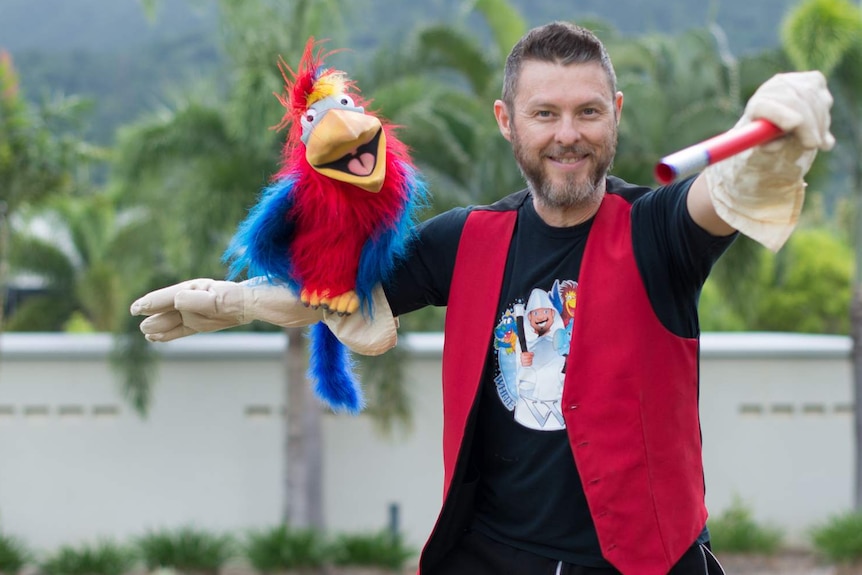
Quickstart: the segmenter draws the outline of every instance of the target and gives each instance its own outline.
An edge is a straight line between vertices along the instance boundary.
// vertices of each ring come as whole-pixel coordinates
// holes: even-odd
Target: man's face
[[[552,308],[539,308],[528,312],[528,321],[538,336],[548,333],[553,323],[555,312]]]
[[[604,192],[604,179],[615,155],[617,140],[617,125],[622,106],[622,93],[613,94],[609,79],[599,63],[586,63],[563,66],[555,63],[528,60],[523,63],[514,99],[514,107],[511,116],[502,101],[494,105],[502,134],[512,143],[514,155],[525,178],[539,201],[550,208],[569,208],[589,203]]]

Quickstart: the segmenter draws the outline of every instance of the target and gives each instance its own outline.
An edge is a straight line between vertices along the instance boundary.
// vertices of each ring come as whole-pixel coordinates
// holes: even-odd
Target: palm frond
[[[386,436],[409,433],[413,424],[411,405],[408,389],[404,382],[404,368],[407,358],[407,352],[397,347],[380,356],[358,356],[361,369],[361,376],[367,403],[366,411],[371,417],[377,431]]]
[[[790,59],[798,69],[817,69],[830,76],[852,45],[862,43],[862,10],[847,0],[810,0],[804,2],[791,13],[784,22],[781,32],[783,43]]]

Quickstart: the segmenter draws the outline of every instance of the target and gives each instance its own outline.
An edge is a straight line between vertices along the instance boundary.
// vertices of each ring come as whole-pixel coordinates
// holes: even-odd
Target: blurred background
[[[271,129],[281,120],[279,56],[294,66],[309,36],[327,40],[332,65],[348,71],[375,110],[395,124],[429,183],[433,200],[423,219],[455,205],[486,203],[524,187],[507,143],[497,132],[491,105],[500,92],[504,56],[527,28],[556,19],[575,21],[596,31],[611,53],[626,102],[613,174],[648,185],[658,158],[732,127],[754,89],[776,72],[817,68],[827,75],[835,100],[832,123],[838,146],[818,159],[811,173],[803,220],[787,246],[776,255],[741,237],[716,267],[701,296],[702,330],[738,336],[731,344],[718,338],[712,357],[743,362],[737,373],[704,366],[704,382],[720,387],[751,380],[761,397],[738,387],[724,414],[712,410],[723,401],[703,402],[708,493],[711,467],[717,485],[712,514],[730,510],[730,524],[748,534],[758,529],[757,519],[776,521],[787,537],[772,547],[812,548],[811,524],[862,527],[852,510],[861,504],[858,392],[862,378],[860,283],[862,166],[862,6],[849,0],[674,1],[402,0],[0,0],[0,442],[0,533],[40,551],[32,566],[63,545],[84,545],[101,535],[172,534],[181,526],[241,533],[256,528],[407,533],[403,544],[416,551],[433,524],[439,496],[439,401],[435,395],[443,311],[429,308],[401,319],[407,345],[359,365],[371,405],[353,424],[322,414],[304,382],[306,344],[302,332],[259,325],[157,349],[137,334],[138,318],[128,317],[129,302],[152,289],[194,277],[224,277],[220,257],[238,223],[277,168],[284,133]],[[759,491],[748,467],[793,435],[817,440],[811,450],[829,459],[815,464],[791,448]],[[800,481],[791,501],[827,491],[835,497],[795,515],[776,512],[788,503],[762,501],[772,486],[814,468],[827,475]],[[713,459],[708,442],[727,441],[756,417],[756,443],[736,461],[733,449]],[[136,488],[115,491],[110,503],[92,501],[108,485],[125,484],[133,459],[150,469]],[[206,471],[233,457],[231,481],[216,488]],[[377,455],[389,454],[364,482],[351,485],[350,474]],[[382,486],[371,511],[350,506],[377,480]],[[204,408],[215,388],[226,402],[223,421]],[[77,531],[74,518],[96,505],[102,518]],[[419,468],[418,491],[396,497],[389,486],[409,484]],[[137,491],[146,502],[106,511]],[[398,456],[424,455],[397,473]],[[200,496],[199,505],[176,506],[192,492]],[[775,382],[798,379],[798,394]],[[364,437],[365,454],[344,437]],[[411,520],[407,501],[423,501]],[[64,496],[45,498],[60,482]],[[754,368],[745,361],[766,361],[772,368]],[[725,465],[735,466],[739,474],[724,478]]]

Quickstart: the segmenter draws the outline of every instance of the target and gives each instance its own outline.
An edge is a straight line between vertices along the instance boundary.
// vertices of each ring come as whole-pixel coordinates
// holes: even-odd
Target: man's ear
[[[614,100],[614,104],[616,115],[616,122],[618,126],[621,118],[623,104],[623,100],[624,100],[622,92],[616,92]]]
[[[506,140],[511,141],[511,129],[510,124],[511,120],[509,113],[508,108],[504,102],[500,100],[496,100],[494,104],[494,113],[500,132]]]

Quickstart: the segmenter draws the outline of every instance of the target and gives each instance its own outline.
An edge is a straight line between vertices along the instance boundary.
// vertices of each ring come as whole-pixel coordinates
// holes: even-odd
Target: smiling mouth
[[[584,155],[576,157],[567,157],[548,156],[553,161],[565,165],[573,165],[587,159],[588,155]]]
[[[370,141],[360,146],[353,151],[334,161],[315,166],[316,169],[330,169],[361,177],[371,175],[376,167],[378,146],[382,132],[381,128]]]

